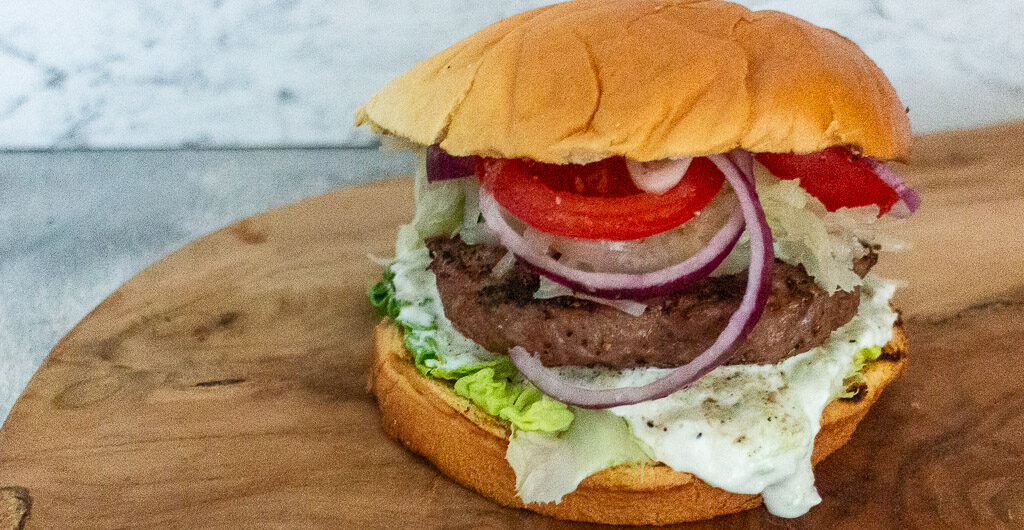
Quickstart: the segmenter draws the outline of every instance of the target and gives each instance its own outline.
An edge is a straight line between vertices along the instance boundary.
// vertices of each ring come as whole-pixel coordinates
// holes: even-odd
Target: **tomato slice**
[[[803,154],[757,153],[754,157],[778,178],[787,180],[798,178],[800,186],[823,203],[828,211],[835,211],[840,208],[864,206],[875,204],[879,206],[881,215],[887,213],[899,199],[898,193],[875,173],[871,164],[867,159],[860,157],[841,147],[832,147],[815,153]]]
[[[634,186],[623,157],[614,157],[586,165],[566,165],[548,164],[520,159],[479,158],[477,164],[477,174],[485,187],[503,207],[532,227],[544,232],[582,239],[633,240],[663,232],[686,222],[707,205],[720,189],[725,176],[706,158],[694,159],[685,175],[677,185],[663,194],[646,193]]]

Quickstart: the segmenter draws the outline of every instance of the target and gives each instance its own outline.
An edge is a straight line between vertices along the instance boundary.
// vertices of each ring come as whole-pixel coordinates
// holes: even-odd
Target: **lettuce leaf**
[[[498,373],[493,367],[487,367],[460,378],[453,384],[456,394],[468,398],[490,414],[508,421],[520,429],[530,431],[556,432],[567,430],[575,417],[566,405],[545,396],[535,386],[513,382],[510,377],[516,371],[506,356],[494,362],[505,361],[505,374]]]
[[[395,319],[404,304],[405,303],[395,297],[394,273],[389,266],[384,269],[382,280],[368,289],[367,293],[367,297],[370,303],[376,310],[379,315]]]
[[[574,419],[568,430],[558,433],[516,431],[509,442],[506,458],[515,472],[517,491],[524,503],[543,502],[559,502],[564,495],[573,492],[584,478],[603,469],[621,464],[650,462],[648,451],[634,435],[625,420],[605,410],[573,409]]]
[[[866,364],[877,359],[882,354],[882,346],[876,345],[875,346],[863,348],[854,355],[852,367],[844,379],[843,384],[844,389],[837,397],[841,399],[850,398],[856,395],[858,391],[857,387],[866,381],[863,371]]]
[[[853,361],[854,365],[853,372],[861,372],[863,369],[866,363],[876,360],[882,354],[882,346],[876,345],[871,347],[863,348],[855,355]]]

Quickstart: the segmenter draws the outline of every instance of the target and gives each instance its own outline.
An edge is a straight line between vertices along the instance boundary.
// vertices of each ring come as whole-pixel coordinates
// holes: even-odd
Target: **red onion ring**
[[[913,213],[920,207],[921,201],[920,197],[915,190],[908,185],[885,165],[873,157],[864,157],[868,162],[877,176],[894,190],[899,196],[904,208],[900,209],[893,208],[889,211],[893,216],[902,219],[908,218]]]
[[[537,273],[574,290],[609,299],[624,299],[641,300],[677,291],[711,273],[733,249],[744,229],[744,217],[739,203],[725,224],[700,251],[681,263],[655,271],[642,274],[594,272],[580,270],[559,262],[535,248],[512,228],[505,220],[498,203],[482,185],[480,191],[480,210],[487,225],[503,245],[521,259]]]
[[[556,370],[543,366],[540,360],[520,346],[513,347],[509,353],[512,361],[524,376],[546,394],[564,403],[585,408],[605,408],[632,404],[665,397],[687,386],[726,361],[734,347],[757,324],[765,305],[770,289],[770,279],[774,256],[772,235],[751,179],[753,175],[745,175],[736,163],[724,155],[711,155],[710,159],[717,165],[736,192],[745,222],[750,229],[751,258],[746,289],[740,306],[731,316],[725,328],[711,346],[691,362],[675,369],[665,376],[647,385],[614,389],[591,389],[578,386],[563,379]]]
[[[726,154],[726,155],[739,169],[742,175],[747,178],[751,184],[755,184],[754,169],[754,162],[755,162],[753,154],[746,150],[739,148],[737,148]]]
[[[434,182],[468,177],[475,175],[475,156],[452,156],[435,144],[426,148],[426,159],[427,181]]]

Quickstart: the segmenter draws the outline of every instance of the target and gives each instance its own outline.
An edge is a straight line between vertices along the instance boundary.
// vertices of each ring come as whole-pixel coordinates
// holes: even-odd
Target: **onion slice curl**
[[[426,160],[427,182],[436,182],[473,176],[475,172],[476,156],[457,156],[451,155],[436,145],[426,147]]]
[[[900,199],[897,205],[903,203],[901,208],[894,207],[890,212],[895,218],[902,219],[907,218],[919,208],[921,203],[920,197],[916,191],[906,183],[884,164],[872,157],[866,157],[866,159],[877,176],[888,185],[896,192]]]
[[[579,386],[563,379],[557,370],[543,366],[540,359],[519,346],[512,348],[508,354],[523,376],[546,394],[564,403],[584,408],[606,408],[632,404],[665,397],[687,386],[726,361],[736,344],[745,337],[759,320],[770,292],[770,280],[774,257],[772,235],[752,182],[752,175],[748,175],[728,156],[719,154],[709,157],[723,173],[738,197],[741,211],[749,230],[751,258],[746,289],[739,308],[732,314],[725,328],[711,346],[688,364],[679,367],[663,377],[646,385],[613,389],[593,389]]]
[[[626,165],[631,179],[636,187],[645,192],[659,194],[663,194],[675,186],[685,175],[693,160],[692,156],[681,158],[671,158],[647,162],[641,162],[626,158]]]
[[[653,272],[636,274],[628,273],[589,272],[568,266],[542,252],[514,230],[504,218],[499,204],[485,188],[480,186],[480,210],[489,228],[504,246],[529,265],[536,272],[573,290],[613,300],[622,299],[642,300],[676,291],[710,274],[729,254],[742,234],[745,222],[741,203],[737,205],[724,225],[699,252],[682,262]]]

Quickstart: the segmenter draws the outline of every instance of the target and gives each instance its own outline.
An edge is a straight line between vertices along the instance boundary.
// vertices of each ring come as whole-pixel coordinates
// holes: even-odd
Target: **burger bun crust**
[[[733,493],[711,486],[690,473],[675,471],[663,464],[618,466],[600,471],[588,477],[559,503],[534,503],[524,506],[515,489],[515,474],[505,457],[510,431],[506,426],[468,400],[455,394],[449,385],[420,375],[410,361],[399,328],[386,320],[376,327],[370,385],[380,407],[384,433],[428,459],[448,477],[507,507],[524,508],[560,519],[610,524],[659,525],[706,519],[755,507],[763,503],[760,496]],[[884,346],[882,358],[869,364],[865,371],[866,385],[855,400],[835,400],[824,409],[820,429],[815,440],[812,462],[816,464],[847,442],[858,424],[886,386],[900,374],[906,360],[906,342],[901,323],[896,323],[892,340]]]
[[[420,63],[376,92],[356,113],[356,123],[424,145],[438,144],[450,154],[532,159],[552,163],[586,163],[617,155],[641,161],[727,152],[738,147],[753,152],[813,152],[839,144],[878,158],[906,160],[910,152],[911,132],[907,112],[884,73],[853,42],[831,31],[778,11],[756,11],[725,1],[659,0],[576,0],[531,10],[496,22]]]

